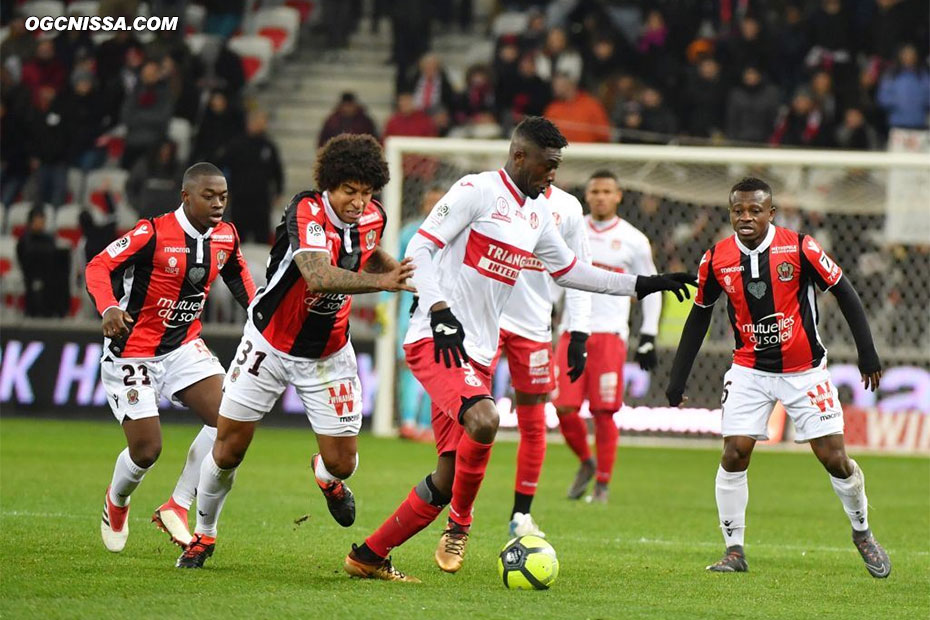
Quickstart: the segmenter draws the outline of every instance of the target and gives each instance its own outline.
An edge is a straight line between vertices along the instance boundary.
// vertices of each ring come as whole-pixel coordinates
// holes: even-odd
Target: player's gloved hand
[[[684,401],[688,399],[683,396],[683,390],[684,389],[672,386],[669,386],[666,390],[666,396],[668,400],[670,406],[677,407]]]
[[[588,338],[588,334],[582,332],[572,331],[570,334],[570,339],[567,352],[568,375],[572,383],[576,381],[583,373],[586,363],[587,356],[586,347],[586,342]]]
[[[649,276],[638,276],[635,285],[635,290],[639,299],[656,292],[668,290],[674,293],[679,301],[684,301],[684,299],[690,299],[690,292],[686,285],[697,286],[697,279],[695,275],[689,273],[675,272],[676,273],[660,274]]]
[[[641,370],[648,371],[654,369],[657,365],[657,357],[655,345],[655,335],[640,334],[639,345],[636,351],[635,360],[639,363]]]
[[[451,369],[453,360],[456,367],[461,367],[463,362],[469,362],[464,346],[464,340],[465,336],[463,327],[449,307],[439,310],[435,310],[430,313],[430,322],[433,334],[434,348],[434,359],[436,363],[440,363],[440,354],[442,354],[444,365]]]

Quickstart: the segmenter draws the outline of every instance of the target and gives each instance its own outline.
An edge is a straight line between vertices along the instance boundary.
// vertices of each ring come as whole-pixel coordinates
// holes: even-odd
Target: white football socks
[[[141,482],[149,468],[143,468],[135,464],[129,455],[129,450],[127,446],[119,455],[116,461],[109,491],[110,501],[117,506],[124,507],[129,503],[131,494]]]
[[[216,428],[204,425],[190,446],[185,465],[174,490],[172,496],[176,503],[185,508],[189,509],[195,497],[200,475],[202,463],[206,455],[211,453],[217,434]]]
[[[851,523],[853,530],[864,531],[868,529],[868,509],[864,475],[855,460],[849,459],[853,466],[853,473],[850,477],[843,479],[829,476],[835,492],[841,501]]]
[[[726,547],[744,544],[744,536],[746,524],[746,510],[748,503],[748,479],[746,471],[738,472],[728,472],[719,465],[716,477],[715,491],[719,520]]]
[[[213,537],[217,535],[217,522],[227,495],[233,484],[237,468],[222,469],[217,466],[211,452],[202,461],[197,496],[198,503],[195,533],[203,534]]]
[[[314,468],[314,474],[318,481],[328,485],[333,482],[342,479],[330,473],[325,466],[322,456],[316,460],[316,464]],[[359,460],[358,453],[355,456],[355,464],[352,473],[344,479],[347,479],[353,475],[358,468]]]

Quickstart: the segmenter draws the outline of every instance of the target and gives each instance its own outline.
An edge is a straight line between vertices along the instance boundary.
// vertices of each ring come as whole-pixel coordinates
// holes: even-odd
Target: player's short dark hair
[[[751,192],[762,191],[770,197],[774,196],[772,190],[769,184],[759,178],[748,176],[739,181],[731,188],[730,195],[731,197],[734,192]]]
[[[215,165],[209,162],[203,162],[195,163],[184,172],[182,183],[182,187],[187,187],[202,177],[209,176],[217,176],[224,177],[222,171]]]
[[[553,122],[545,118],[537,116],[527,116],[517,126],[514,131],[514,135],[528,140],[541,148],[553,148],[560,149],[566,147],[569,143]]]
[[[390,179],[387,163],[381,146],[375,138],[366,134],[341,134],[330,139],[319,149],[314,169],[314,176],[317,187],[321,190],[334,190],[345,182],[357,182],[369,186],[376,192],[383,188]]]
[[[607,169],[599,169],[590,175],[589,181],[597,179],[610,179],[619,185],[618,177],[611,171]]]

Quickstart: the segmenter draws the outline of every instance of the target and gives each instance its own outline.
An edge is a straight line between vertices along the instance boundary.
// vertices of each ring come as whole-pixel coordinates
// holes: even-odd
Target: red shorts
[[[404,346],[407,365],[430,397],[432,405],[432,423],[438,454],[454,451],[464,431],[458,418],[463,402],[474,397],[484,397],[491,398],[491,374],[490,369],[474,362],[465,362],[462,367],[453,366],[448,369],[443,362],[435,363],[433,339],[426,338]]]
[[[529,394],[547,394],[555,388],[555,382],[553,368],[551,343],[535,341],[502,329],[500,333],[499,348],[491,367],[495,369],[502,352],[506,354],[510,371],[512,385],[518,391]]]
[[[587,397],[590,411],[606,411],[615,412],[621,408],[623,401],[623,369],[626,357],[626,343],[615,333],[592,333],[587,342],[587,361],[583,375],[573,384],[568,376],[567,354],[570,337],[569,333],[563,333],[558,342],[556,354],[556,368],[557,386],[552,399],[556,407],[579,408]]]

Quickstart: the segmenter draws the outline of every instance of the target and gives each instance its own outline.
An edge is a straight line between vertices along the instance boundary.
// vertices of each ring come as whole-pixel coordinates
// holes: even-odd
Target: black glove
[[[683,390],[679,388],[675,387],[669,386],[666,391],[666,396],[671,407],[678,407],[683,400]]]
[[[587,356],[586,347],[586,342],[588,338],[588,334],[582,332],[572,331],[570,334],[570,340],[567,352],[568,375],[572,383],[576,381],[583,373],[586,363]]]
[[[464,340],[465,336],[463,327],[449,307],[441,310],[431,312],[430,319],[434,343],[434,359],[436,363],[440,363],[440,353],[441,351],[446,368],[451,368],[453,359],[457,367],[461,367],[463,362],[469,362],[464,346]]]
[[[635,360],[639,363],[641,370],[648,371],[654,369],[657,365],[657,356],[655,346],[655,335],[640,334],[639,345],[636,351]]]
[[[668,290],[674,293],[679,301],[684,301],[684,299],[690,299],[690,293],[686,285],[697,286],[697,278],[692,274],[680,272],[675,273],[661,274],[650,276],[638,276],[635,285],[635,290],[638,298],[641,299],[647,295],[660,291]]]

